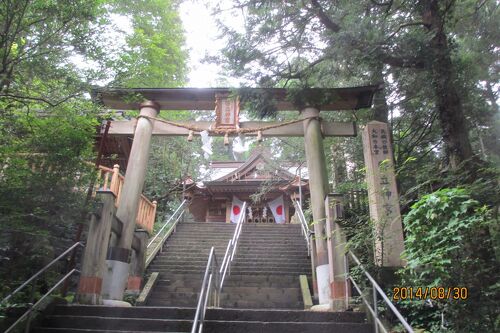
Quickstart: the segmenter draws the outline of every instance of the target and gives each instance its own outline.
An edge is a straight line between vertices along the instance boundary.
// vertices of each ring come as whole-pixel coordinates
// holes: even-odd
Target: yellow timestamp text
[[[393,297],[392,297],[394,301],[405,300],[427,300],[425,299],[438,300],[452,299],[457,300],[464,300],[468,298],[468,287],[394,287],[393,290]]]

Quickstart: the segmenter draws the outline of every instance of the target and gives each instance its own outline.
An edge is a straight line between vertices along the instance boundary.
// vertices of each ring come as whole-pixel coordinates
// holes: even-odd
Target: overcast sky
[[[223,47],[223,41],[217,39],[218,32],[216,24],[209,11],[201,1],[193,0],[183,1],[180,7],[180,14],[185,32],[186,41],[186,45],[189,51],[189,70],[190,68],[188,87],[210,87],[225,86],[229,85],[234,87],[239,86],[239,81],[234,78],[228,78],[228,82],[224,82],[224,76],[222,71],[217,65],[213,64],[201,63],[207,52],[212,54]],[[235,20],[234,25],[239,23]],[[233,16],[232,19],[239,20]]]

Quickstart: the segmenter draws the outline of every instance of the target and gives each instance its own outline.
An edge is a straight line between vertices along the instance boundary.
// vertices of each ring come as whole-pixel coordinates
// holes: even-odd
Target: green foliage
[[[91,86],[105,82],[128,85],[149,86],[176,86],[184,83],[186,74],[186,53],[182,49],[184,39],[177,11],[178,1],[155,1],[127,2],[110,0],[76,1],[41,1],[22,0],[0,2],[0,23],[2,30],[0,41],[0,190],[0,279],[3,283],[0,292],[0,298],[65,249],[74,238],[76,225],[89,221],[86,215],[91,209],[85,199],[91,178],[95,176],[93,168],[87,165],[95,160],[94,141],[102,110],[91,101],[88,95]],[[45,290],[57,276],[50,273],[42,278],[37,286],[37,292]],[[119,31],[115,25],[116,20],[130,23],[134,31]],[[20,294],[19,302],[26,302],[26,295]],[[54,271],[63,271],[66,265],[59,265]]]
[[[126,44],[115,65],[117,72],[113,82],[114,86],[153,88],[181,86],[185,82],[187,70],[186,65],[187,53],[182,47],[184,43],[184,35],[180,19],[177,10],[180,2],[176,0],[142,0],[140,1],[112,1],[113,13],[125,16],[131,20],[133,32],[126,39]]]
[[[495,303],[500,295],[500,289],[497,282],[498,272],[498,260],[495,255],[493,241],[490,230],[499,220],[493,217],[493,211],[471,198],[470,192],[463,188],[443,188],[433,193],[423,196],[421,200],[414,204],[411,211],[404,219],[406,235],[404,255],[408,264],[401,272],[403,279],[402,285],[418,287],[468,287],[468,300],[456,300],[450,299],[433,301],[435,307],[432,311],[422,303],[406,303],[407,309],[411,309],[411,317],[414,325],[425,327],[436,332],[440,324],[435,321],[439,319],[436,314],[437,310],[442,311],[452,330],[458,332],[494,331],[496,318]]]
[[[260,91],[256,91],[252,89],[245,88],[237,89],[237,94],[240,98],[240,102],[243,108],[248,111],[251,116],[256,117],[261,119],[268,118],[275,118],[277,114],[276,102],[273,95],[266,90]]]

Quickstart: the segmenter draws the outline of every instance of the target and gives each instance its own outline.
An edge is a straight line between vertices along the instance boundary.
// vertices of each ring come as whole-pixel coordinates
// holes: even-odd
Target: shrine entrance
[[[124,183],[118,199],[116,217],[123,225],[121,236],[109,250],[107,261],[109,274],[106,278],[111,289],[110,298],[122,299],[128,275],[131,249],[139,201],[142,191],[152,135],[171,136],[185,136],[189,142],[197,134],[205,140],[210,136],[224,136],[224,144],[229,143],[229,137],[244,135],[253,136],[260,140],[269,137],[304,137],[308,174],[307,189],[301,179],[290,178],[283,169],[277,183],[278,193],[269,193],[263,200],[252,207],[246,219],[247,223],[289,223],[293,209],[290,200],[301,196],[303,188],[307,190],[310,197],[314,232],[313,253],[320,291],[320,302],[337,297],[335,293],[342,289],[333,286],[345,282],[345,277],[333,272],[333,267],[338,267],[343,257],[336,247],[339,241],[326,232],[327,211],[332,211],[328,201],[329,185],[323,142],[325,136],[357,136],[357,125],[353,122],[324,121],[319,112],[326,112],[369,108],[378,85],[365,87],[322,89],[304,89],[299,96],[285,89],[273,88],[245,88],[245,96],[266,96],[277,111],[299,111],[299,118],[286,122],[239,121],[240,97],[238,91],[223,88],[203,89],[181,88],[151,89],[96,89],[93,93],[93,98],[109,108],[123,110],[141,110],[136,120],[111,121],[106,128],[109,137],[128,159]],[[206,188],[200,188],[193,180],[185,179],[186,184],[185,198],[190,200],[192,213],[203,221],[235,221],[234,217],[241,213],[241,202],[257,191],[262,175],[257,157],[233,172],[207,183]],[[372,191],[374,210],[374,218],[382,226],[376,230],[382,239],[388,235],[402,237],[401,224],[393,214],[389,220],[384,212],[377,209],[383,206],[379,199],[380,193]],[[215,121],[168,121],[157,116],[161,110],[215,110]],[[379,249],[381,254],[394,258],[400,254],[399,244],[395,250],[387,247]],[[377,181],[380,177],[380,163],[368,166]],[[365,149],[368,160],[373,153],[373,142],[366,142]],[[89,276],[82,270],[82,278],[102,281],[102,276]],[[385,227],[381,224],[389,225],[390,233],[384,234]],[[132,145],[129,144],[129,137],[133,137]],[[268,207],[273,214],[266,212]],[[330,283],[333,288],[330,295]]]
[[[283,224],[290,223],[295,211],[293,207],[292,199],[301,195],[309,197],[309,189],[308,180],[303,178],[298,174],[299,164],[295,163],[285,166],[276,166],[270,160],[266,151],[256,148],[246,162],[220,162],[214,161],[210,163],[209,175],[214,174],[211,178],[195,181],[190,178],[185,179],[183,183],[184,189],[184,196],[190,199],[189,210],[196,222],[216,222],[237,223],[236,219],[240,214],[233,210],[239,210],[244,202],[248,203],[244,217],[247,223],[272,223]]]

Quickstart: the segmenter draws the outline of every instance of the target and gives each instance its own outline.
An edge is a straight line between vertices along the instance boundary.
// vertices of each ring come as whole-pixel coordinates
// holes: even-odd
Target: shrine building
[[[184,180],[185,189],[184,196],[190,201],[189,210],[196,222],[219,222],[236,223],[241,211],[243,201],[247,203],[245,218],[245,223],[290,223],[295,212],[293,201],[309,196],[309,186],[305,167],[301,169],[299,165],[278,165],[274,162],[261,150],[255,150],[246,162],[231,161],[225,162],[212,162],[210,168],[207,179],[197,182],[190,178]]]

